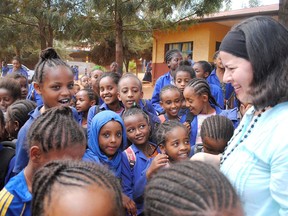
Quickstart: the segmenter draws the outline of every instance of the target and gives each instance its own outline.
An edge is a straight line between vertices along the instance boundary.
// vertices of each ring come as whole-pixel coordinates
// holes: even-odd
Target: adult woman
[[[271,18],[257,16],[246,20],[236,26],[225,36],[220,47],[220,57],[225,67],[224,82],[231,83],[235,90],[237,98],[244,104],[248,103],[253,105],[246,113],[228,144],[227,148],[221,157],[220,166],[221,171],[228,177],[235,188],[242,201],[246,215],[288,215],[288,140],[286,135],[288,116],[288,30],[283,26]]]

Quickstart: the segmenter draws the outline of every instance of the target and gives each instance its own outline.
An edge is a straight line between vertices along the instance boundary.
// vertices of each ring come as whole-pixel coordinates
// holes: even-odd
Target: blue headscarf
[[[89,132],[88,144],[88,148],[85,153],[83,157],[83,160],[88,161],[90,161],[103,164],[104,165],[108,165],[110,170],[114,172],[117,177],[120,177],[121,171],[121,154],[124,149],[127,145],[127,140],[125,127],[122,119],[119,115],[114,112],[109,110],[99,112],[95,117],[93,117],[91,125]],[[110,121],[116,121],[120,123],[122,128],[122,141],[121,145],[111,160],[100,150],[99,143],[99,134],[101,129],[105,124],[109,122]]]

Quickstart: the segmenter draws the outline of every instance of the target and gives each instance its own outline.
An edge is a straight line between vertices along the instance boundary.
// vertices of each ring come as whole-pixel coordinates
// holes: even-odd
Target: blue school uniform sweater
[[[219,79],[218,78],[216,74],[216,69],[214,69],[211,73],[207,78],[208,79],[206,79],[209,84],[213,84],[219,86],[221,90],[221,84]],[[230,84],[232,83],[227,83],[226,86],[226,90],[225,97],[223,97],[227,100],[231,97],[234,91],[234,89],[232,85]]]
[[[31,208],[32,194],[29,192],[27,184],[25,179],[24,172],[25,171],[22,171],[11,179],[0,192],[0,215],[15,216],[30,216],[31,214]]]
[[[154,89],[152,96],[152,97],[151,101],[154,108],[157,112],[159,114],[163,112],[164,110],[159,103],[160,101],[160,97],[159,95],[162,88],[167,85],[173,84],[173,78],[170,74],[170,71],[166,73],[158,78],[155,84]]]
[[[150,166],[154,158],[148,158],[133,144],[130,146],[135,154],[136,160],[135,164],[132,169],[130,165],[129,160],[126,153],[122,151],[122,169],[121,173],[122,185],[123,192],[131,199],[133,199],[136,204],[137,208],[137,215],[143,212],[144,206],[144,197],[143,197],[146,184],[147,184],[146,172],[147,170]]]

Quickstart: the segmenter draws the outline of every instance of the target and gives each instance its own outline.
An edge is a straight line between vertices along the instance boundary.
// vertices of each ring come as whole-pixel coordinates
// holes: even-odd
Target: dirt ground
[[[142,82],[144,97],[143,95],[144,99],[151,99],[154,88],[155,87],[151,84],[153,83],[143,82]],[[144,73],[138,73],[138,77],[141,81],[143,79]]]

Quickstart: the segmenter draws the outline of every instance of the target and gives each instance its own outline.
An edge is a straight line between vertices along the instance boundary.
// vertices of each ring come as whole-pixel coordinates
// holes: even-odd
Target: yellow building
[[[194,61],[204,60],[207,61],[212,62],[214,53],[218,50],[222,40],[226,34],[234,24],[236,24],[249,17],[260,15],[272,16],[273,18],[278,19],[279,4],[272,4],[274,5],[269,5],[252,8],[249,8],[231,11],[222,12],[205,17],[196,24],[182,29],[180,27],[176,30],[164,31],[153,31],[153,47],[152,62],[153,82],[155,82],[157,78],[165,73],[169,70],[165,63],[165,53],[171,49],[179,49],[183,54],[183,59],[187,58],[188,54],[191,54]]]

